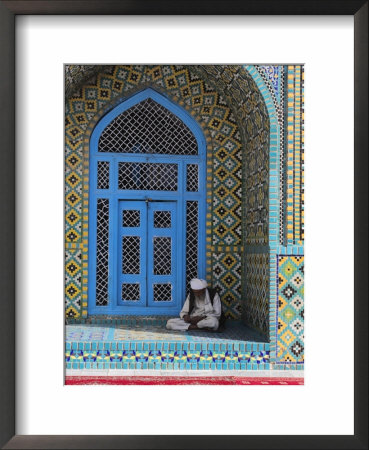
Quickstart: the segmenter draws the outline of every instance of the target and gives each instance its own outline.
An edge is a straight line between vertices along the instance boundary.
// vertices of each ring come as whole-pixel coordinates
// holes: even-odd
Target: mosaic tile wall
[[[246,298],[245,307],[243,311],[243,318],[246,324],[261,331],[264,335],[268,335],[269,331],[269,253],[247,253],[245,263],[245,283],[246,287],[245,292]]]
[[[240,125],[240,130],[245,147],[245,158],[243,172],[245,203],[243,223],[245,227],[245,243],[249,245],[259,245],[268,243],[268,220],[269,200],[268,196],[269,180],[269,152],[270,120],[263,96],[254,80],[250,75],[249,66],[201,66],[209,78],[216,83],[217,87],[234,106],[234,113]]]
[[[67,248],[65,252],[65,306],[67,314],[67,317],[77,317],[81,308],[81,281],[82,277],[81,268],[81,252],[79,249],[75,249]]]
[[[301,364],[304,362],[304,256],[295,256],[277,255],[277,262],[278,306],[277,319],[278,324],[276,336],[277,344],[277,362],[281,364],[288,364],[292,363]]]
[[[268,200],[267,192],[268,178],[267,174],[268,130],[262,127],[268,127],[267,113],[261,96],[252,78],[242,66],[226,67],[219,66],[208,76],[213,66],[112,66],[99,69],[99,73],[89,80],[88,84],[78,84],[78,88],[68,100],[66,106],[66,188],[67,192],[66,231],[66,249],[82,249],[82,291],[79,309],[67,300],[66,314],[70,318],[87,317],[87,301],[88,257],[87,253],[88,231],[88,137],[98,119],[124,97],[149,86],[159,91],[189,111],[201,125],[207,138],[208,152],[207,200],[211,210],[207,219],[207,254],[208,258],[207,277],[210,282],[220,288],[225,312],[228,317],[239,318],[241,311],[241,292],[240,283],[242,243],[242,198],[251,198],[254,211],[250,211],[246,233],[252,239],[267,241],[268,222],[267,218]],[[225,84],[230,75],[236,79],[239,73],[239,93],[232,91],[243,124],[248,130],[248,140],[245,146],[255,157],[250,160],[252,166],[258,167],[249,186],[254,194],[246,197],[242,195],[242,137],[233,110],[232,98],[221,94],[222,90],[218,85]],[[257,150],[264,154],[262,159],[256,157]],[[218,80],[217,86],[214,79]]]
[[[304,237],[304,140],[304,73],[303,66],[297,66],[287,66],[286,71],[287,78],[286,85],[285,99],[286,105],[286,119],[285,131],[286,137],[285,156],[286,164],[284,165],[285,173],[285,196],[286,200],[284,204],[286,218],[285,223],[286,228],[284,245],[303,245]]]
[[[271,97],[272,102],[274,106],[274,113],[279,126],[279,131],[278,135],[279,139],[279,146],[282,151],[280,151],[279,160],[279,243],[283,245],[285,232],[285,223],[284,208],[283,204],[285,195],[284,190],[284,180],[285,176],[284,169],[284,142],[285,128],[284,124],[285,110],[284,112],[285,100],[284,96],[285,88],[285,66],[255,66],[255,68],[258,72],[263,80],[268,91]]]

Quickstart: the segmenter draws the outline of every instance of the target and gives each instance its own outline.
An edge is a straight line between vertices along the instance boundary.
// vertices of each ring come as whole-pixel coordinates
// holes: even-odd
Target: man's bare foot
[[[190,324],[189,328],[187,329],[190,330],[197,330],[198,329],[197,325],[194,324]]]

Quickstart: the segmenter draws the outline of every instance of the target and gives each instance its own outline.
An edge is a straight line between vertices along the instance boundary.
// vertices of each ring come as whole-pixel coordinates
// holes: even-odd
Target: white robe
[[[219,319],[221,315],[221,304],[219,295],[216,293],[213,299],[213,305],[211,302],[208,290],[206,290],[205,297],[199,299],[195,296],[194,306],[190,315],[191,317],[198,316],[205,316],[207,317],[197,323],[197,328],[209,328],[213,330],[217,330],[219,325]],[[188,295],[180,313],[180,318],[169,319],[165,327],[169,330],[174,330],[183,331],[188,330],[190,323],[185,322],[183,318],[189,311],[189,300],[190,296]]]

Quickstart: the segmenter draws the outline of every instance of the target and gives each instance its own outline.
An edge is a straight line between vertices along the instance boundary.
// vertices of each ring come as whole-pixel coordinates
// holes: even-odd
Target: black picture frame
[[[211,0],[176,2],[169,0],[83,0],[59,0],[27,1],[13,0],[0,2],[0,149],[1,153],[0,176],[0,200],[3,207],[0,219],[0,245],[2,256],[0,260],[0,381],[0,445],[7,449],[51,449],[140,448],[144,449],[163,448],[239,449],[243,448],[284,449],[292,448],[301,449],[319,448],[324,449],[368,449],[368,230],[368,2],[364,0],[233,0],[226,1]],[[355,349],[354,388],[354,435],[342,436],[187,436],[15,436],[15,292],[16,288],[15,269],[15,138],[15,16],[22,14],[82,14],[87,15],[120,14],[129,15],[133,14],[246,15],[354,15],[355,68],[354,111],[355,116],[354,147],[355,184],[354,265]]]

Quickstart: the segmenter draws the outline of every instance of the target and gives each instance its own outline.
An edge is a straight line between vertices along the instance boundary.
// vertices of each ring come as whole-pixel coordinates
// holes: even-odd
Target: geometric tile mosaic
[[[244,321],[250,326],[261,331],[264,335],[268,336],[269,332],[269,253],[247,253],[245,257],[245,270],[246,274],[245,279],[246,288],[245,286],[246,296],[245,305],[243,313]]]
[[[278,311],[277,320],[278,324],[277,331],[277,359],[278,363],[304,363],[304,256],[287,256],[277,255],[278,267],[277,277],[278,281]]]
[[[263,98],[254,81],[244,66],[238,65],[211,65],[200,67],[217,87],[218,91],[224,93],[224,97],[231,100],[234,115],[242,125],[239,130],[244,146],[243,174],[245,178],[244,182],[245,216],[244,220],[245,232],[245,243],[253,245],[268,244],[268,220],[269,200],[268,196],[269,182],[269,132],[270,128],[269,117]],[[223,196],[228,195],[223,189]],[[242,180],[241,172],[238,179]]]
[[[285,106],[286,104],[284,96],[285,90],[285,66],[278,65],[276,66],[260,66],[256,65],[255,67],[261,76],[271,96],[275,109],[279,126],[279,143],[280,149],[284,149],[285,135]],[[280,221],[279,232],[279,241],[282,246],[285,241],[285,222],[284,209],[285,193],[284,189],[285,171],[284,166],[285,164],[284,151],[280,151],[279,172],[279,217]]]
[[[213,277],[212,282],[212,286],[217,288],[217,290],[222,300],[222,307],[226,317],[236,319],[241,316],[241,305],[240,301],[241,291],[241,254],[234,252],[222,252],[220,253],[213,253],[212,258],[212,271]]]
[[[242,342],[164,342],[156,341],[152,342],[138,341],[110,342],[99,341],[97,342],[66,342],[65,359],[67,369],[102,369],[106,368],[113,369],[150,369],[173,370],[270,370],[270,352],[268,343]]]
[[[65,305],[66,317],[70,319],[75,319],[80,316],[81,302],[81,251],[77,249],[65,249]]]
[[[284,203],[285,214],[286,242],[287,245],[303,245],[304,237],[304,189],[303,185],[304,181],[304,94],[303,89],[304,67],[300,65],[289,65],[286,70],[287,79],[286,82],[286,99],[285,114],[287,123],[286,127],[285,150],[285,191],[286,199]]]

